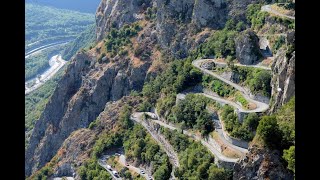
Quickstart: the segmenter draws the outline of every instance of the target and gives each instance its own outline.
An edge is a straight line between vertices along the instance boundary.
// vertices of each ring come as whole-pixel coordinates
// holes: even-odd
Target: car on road
[[[150,117],[153,119],[157,119],[157,116],[154,114],[150,114]]]
[[[109,165],[105,166],[108,168],[106,169],[112,170],[111,166]]]
[[[120,154],[119,153],[115,153],[115,156],[120,156]]]
[[[142,174],[145,174],[144,170],[140,170],[141,175]]]
[[[149,175],[148,180],[153,180],[151,176],[150,177]]]
[[[119,177],[119,176],[118,172],[114,170],[113,172],[112,170],[113,175],[117,177]]]

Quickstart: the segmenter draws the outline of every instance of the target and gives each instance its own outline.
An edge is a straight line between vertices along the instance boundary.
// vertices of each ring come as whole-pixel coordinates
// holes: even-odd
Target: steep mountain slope
[[[77,51],[78,51],[82,48],[89,48],[89,46],[92,47],[95,43],[95,25],[93,24],[90,26],[77,37],[73,42],[69,43],[62,53],[62,58],[68,60],[74,55],[75,55]]]
[[[169,107],[175,102],[175,93],[171,96],[166,95],[172,90],[190,86],[199,81],[198,77],[200,72],[188,67],[192,60],[198,57],[194,52],[199,52],[208,37],[225,27],[228,19],[241,20],[248,26],[245,8],[250,4],[259,1],[215,0],[189,0],[185,1],[179,0],[175,1],[155,0],[131,1],[117,0],[113,1],[103,0],[97,9],[96,18],[96,46],[89,50],[78,52],[72,59],[64,74],[36,125],[30,140],[30,145],[26,150],[25,173],[28,177],[50,161],[54,163],[53,157],[59,155],[59,163],[55,163],[54,174],[59,175],[71,175],[74,171],[70,164],[76,164],[76,168],[82,165],[83,161],[90,156],[92,145],[96,139],[93,137],[103,132],[108,132],[117,119],[118,111],[107,110],[109,116],[104,116],[106,112],[106,104],[110,105],[110,101],[117,101],[115,106],[123,106],[124,100],[123,96],[132,95],[143,90],[144,102],[140,101],[141,109],[149,109],[158,99]],[[162,79],[161,83],[169,84],[169,86],[148,90],[148,86],[144,84],[163,72],[182,75],[174,79]],[[189,56],[188,62],[180,67],[173,63],[173,68],[166,69],[174,58],[179,59],[174,62],[179,65],[180,58]],[[90,131],[86,128],[99,116],[99,130]],[[186,76],[195,82],[184,82],[183,76]],[[157,96],[147,97],[147,93],[154,95],[150,92],[158,92]],[[283,78],[279,78],[279,83],[283,83]],[[199,169],[206,171],[204,166]],[[228,47],[234,49],[235,54],[236,47]],[[254,40],[253,45],[257,45]],[[208,54],[214,54],[209,51]],[[236,173],[234,177],[238,177]]]
[[[270,112],[274,112],[290,100],[295,94],[295,51],[293,51],[295,42],[295,32],[293,31],[289,33],[288,34],[288,45],[290,49],[280,49],[276,55],[272,66],[273,74],[273,78],[271,83],[273,87],[273,90],[272,95],[273,93],[272,101],[274,101],[274,103],[272,103],[272,107],[270,108]]]

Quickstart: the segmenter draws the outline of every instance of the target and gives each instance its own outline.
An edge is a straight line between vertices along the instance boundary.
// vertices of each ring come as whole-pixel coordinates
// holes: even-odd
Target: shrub
[[[126,55],[128,52],[126,50],[122,50],[122,47],[127,45],[130,44],[131,44],[131,42],[129,38],[134,36],[141,30],[140,26],[136,23],[134,23],[130,25],[125,24],[122,28],[118,30],[114,28],[111,28],[109,33],[106,38],[105,44],[107,52],[111,52],[112,56],[114,56],[119,53],[119,55]]]
[[[288,165],[287,168],[295,173],[295,146],[292,146],[288,149],[283,151],[283,158],[287,161]]]
[[[245,30],[246,28],[246,26],[244,22],[243,21],[239,21],[241,22],[238,22],[236,26],[236,30],[239,32]]]
[[[231,136],[238,138],[239,138],[246,141],[250,141],[252,140],[254,136],[252,132],[251,132],[244,126],[241,126],[234,128],[232,132],[231,131]]]
[[[236,97],[236,101],[240,102],[242,105],[243,106],[247,108],[249,102],[246,100],[240,92],[236,92],[235,97]]]
[[[208,175],[209,173],[208,180],[229,180],[231,178],[227,171],[226,170],[221,168],[217,168],[217,167],[212,165],[207,171]]]
[[[256,130],[257,127],[259,123],[260,118],[259,117],[256,113],[249,113],[249,114],[245,116],[244,121],[243,123],[245,127],[247,127],[252,131]]]
[[[280,146],[282,137],[281,132],[277,123],[276,117],[274,116],[264,116],[260,121],[258,126],[257,129],[257,133],[262,139],[265,144],[270,148],[279,148]]]
[[[283,36],[281,36],[277,38],[274,44],[274,48],[272,49],[276,50],[280,49],[284,44],[285,46],[285,37]]]
[[[206,99],[202,96],[200,96],[192,94],[188,94],[185,99],[180,102],[174,107],[173,114],[177,122],[184,122],[187,128],[194,128],[200,130],[201,134],[204,136],[208,135],[208,134],[214,130],[213,122],[210,120],[211,118],[206,108],[207,103]]]
[[[97,126],[97,120],[93,121],[89,124],[89,129],[92,129]]]
[[[211,55],[215,55],[215,57],[222,57],[231,56],[235,59],[235,43],[234,39],[235,39],[237,32],[233,30],[228,30],[226,27],[225,29],[218,31],[214,33],[208,38],[208,42],[201,46],[199,50],[202,55],[207,57]]]

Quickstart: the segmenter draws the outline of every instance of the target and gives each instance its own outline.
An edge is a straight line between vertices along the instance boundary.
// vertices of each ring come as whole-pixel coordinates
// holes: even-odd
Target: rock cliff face
[[[81,128],[87,128],[90,123],[95,120],[104,109],[107,102],[117,100],[129,94],[131,90],[141,90],[154,58],[147,58],[142,61],[133,55],[123,56],[116,56],[112,58],[103,58],[101,63],[96,60],[102,55],[96,51],[96,46],[87,52],[80,52],[73,57],[57,87],[36,124],[30,139],[30,144],[26,151],[25,172],[27,176],[42,167],[58,153],[61,146],[65,147],[67,156],[65,156],[66,161],[59,165],[54,174],[59,175],[70,174],[73,170],[70,164],[78,161],[77,157],[88,157],[84,154],[93,144],[77,144],[84,138],[93,143],[95,135]],[[210,29],[222,28],[228,18],[235,16],[243,16],[246,6],[254,1],[245,0],[240,3],[236,0],[177,0],[173,1],[163,0],[148,0],[143,1],[129,0],[102,0],[97,10],[96,17],[96,30],[97,44],[104,44],[102,41],[109,30],[113,27],[118,29],[123,25],[142,20],[146,25],[137,37],[133,38],[134,46],[138,45],[143,50],[156,54],[154,50],[157,43],[165,51],[171,52],[174,56],[185,57],[188,51],[203,42],[210,34]],[[144,13],[148,7],[155,9],[156,19],[146,22]],[[78,130],[79,135],[70,134]],[[72,152],[78,147],[79,153]]]
[[[79,53],[73,59],[67,69],[65,74],[60,81],[51,98],[40,118],[37,122],[30,140],[30,145],[26,152],[25,171],[27,176],[44,165],[55,155],[63,142],[72,132],[80,128],[84,128],[88,127],[89,123],[96,119],[100,112],[103,111],[105,104],[109,101],[119,100],[122,96],[129,94],[131,90],[141,90],[150,63],[144,63],[138,66],[133,65],[131,60],[128,58],[115,57],[114,62],[100,64],[96,62],[96,58],[88,53]]]
[[[294,31],[287,34],[287,46],[279,50],[275,56],[271,69],[272,69],[272,79],[271,83],[272,89],[272,96],[270,102],[270,107],[269,114],[273,113],[291,99],[295,94],[295,50],[294,46],[295,40],[295,35]],[[293,174],[284,167],[279,152],[260,148],[253,144],[249,149],[249,153],[235,165],[234,170],[233,179],[274,179],[293,179]]]
[[[114,129],[121,109],[125,104],[129,104],[133,107],[137,105],[139,101],[133,98],[129,97],[124,97],[119,100],[113,103],[109,102],[105,105],[104,110],[98,115],[97,120],[99,121],[96,127],[92,129],[87,129],[83,128],[76,131],[71,134],[63,143],[58,151],[59,161],[56,166],[54,170],[54,177],[71,176],[75,171],[76,175],[76,179],[79,179],[78,175],[76,172],[77,168],[82,165],[83,162],[90,158],[90,151],[99,135],[103,131],[109,131]]]
[[[272,65],[272,70],[273,78],[271,83],[272,87],[272,96],[270,112],[274,112],[284,104],[289,101],[291,97],[295,96],[295,52],[292,53],[292,56],[289,60],[286,56],[286,51],[282,48],[277,54]]]
[[[251,3],[260,2],[257,0],[245,0],[240,2],[236,0],[177,0],[173,1],[163,0],[156,0],[142,1],[145,3],[138,3],[138,1],[130,0],[102,0],[97,10],[96,17],[97,31],[97,39],[98,41],[102,40],[106,32],[110,30],[111,27],[118,28],[122,27],[125,23],[131,23],[143,19],[145,15],[143,11],[149,7],[155,9],[156,18],[154,21],[157,39],[162,49],[167,50],[177,57],[181,58],[186,57],[189,50],[203,42],[210,34],[204,30],[204,28],[217,29],[222,29],[228,18],[240,19],[245,21],[245,10],[247,5]]]
[[[226,21],[227,13],[227,9],[224,0],[216,0],[212,1],[200,0],[182,0],[172,1],[160,0],[156,0],[157,10],[156,28],[158,33],[159,44],[160,44],[162,48],[171,49],[174,54],[179,50],[178,56],[185,57],[187,50],[191,47],[194,42],[194,39],[187,38],[188,36],[192,36],[199,32],[201,28],[206,27],[215,28],[213,29],[222,28]]]
[[[240,63],[243,64],[249,65],[253,64],[259,60],[262,56],[259,47],[259,39],[255,33],[251,30],[247,30],[243,32],[236,38],[235,42],[236,46],[236,56]]]
[[[295,33],[296,32],[292,31],[287,33],[287,47],[280,49],[276,55],[272,65],[272,73],[273,77],[271,83],[272,88],[272,92],[271,105],[269,113],[275,112],[280,107],[291,99],[291,97],[295,96],[295,53],[294,49],[295,45]]]
[[[293,176],[283,165],[280,160],[279,152],[259,148],[256,146],[252,146],[248,148],[249,153],[237,163],[236,163],[234,167],[233,180],[250,180],[254,179],[258,180],[271,179],[271,180],[275,179],[292,180]]]
[[[109,31],[112,27],[117,29],[123,26],[123,25],[131,23],[136,21],[139,20],[141,15],[139,11],[142,8],[138,1],[134,0],[102,0],[97,10],[96,15],[96,25],[97,41],[98,41],[102,40],[105,35],[105,33]]]

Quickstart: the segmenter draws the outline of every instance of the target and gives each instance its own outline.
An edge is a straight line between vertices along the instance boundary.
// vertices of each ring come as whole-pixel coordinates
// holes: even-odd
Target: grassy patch
[[[245,109],[248,109],[249,102],[247,101],[239,91],[238,90],[235,94],[236,101],[240,102]]]

